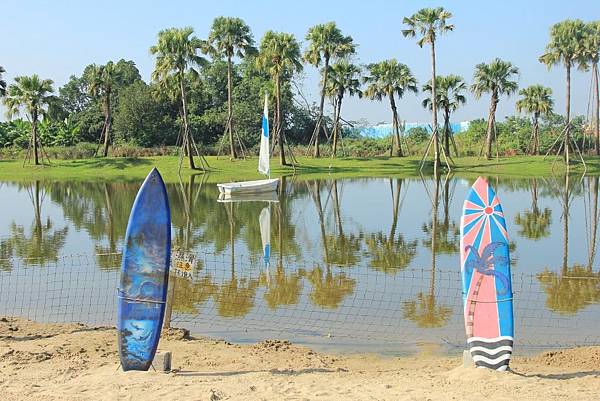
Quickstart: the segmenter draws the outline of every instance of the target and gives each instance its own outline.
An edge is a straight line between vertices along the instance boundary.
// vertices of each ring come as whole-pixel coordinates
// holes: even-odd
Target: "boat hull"
[[[247,194],[258,194],[278,191],[277,190],[279,183],[279,178],[272,178],[274,179],[257,180],[253,181],[237,182],[217,184],[220,193],[224,195]]]

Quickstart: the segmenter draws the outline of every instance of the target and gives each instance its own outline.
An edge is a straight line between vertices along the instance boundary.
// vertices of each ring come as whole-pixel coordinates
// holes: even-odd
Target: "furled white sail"
[[[260,230],[263,249],[263,254],[264,260],[266,265],[268,265],[270,257],[270,206],[266,206],[268,207],[263,208],[260,214],[259,219],[259,224]]]
[[[261,138],[258,167],[258,171],[266,175],[270,175],[270,164],[269,160],[270,156],[269,135],[268,110],[268,99],[266,94],[265,97],[264,110],[262,120]]]

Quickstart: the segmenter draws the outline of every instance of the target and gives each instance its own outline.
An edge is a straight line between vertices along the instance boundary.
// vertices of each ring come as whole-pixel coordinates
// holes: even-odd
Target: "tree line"
[[[488,159],[492,157],[492,145],[499,136],[496,109],[503,96],[518,93],[517,111],[531,117],[531,131],[526,153],[540,154],[540,118],[554,118],[554,102],[551,89],[537,84],[519,90],[517,79],[520,70],[512,63],[498,58],[476,65],[471,84],[456,74],[438,75],[436,67],[436,47],[441,36],[454,30],[449,11],[440,7],[423,9],[403,19],[402,36],[417,39],[417,45],[431,49],[431,78],[420,87],[410,68],[395,58],[365,65],[357,63],[357,44],[332,22],[315,25],[307,30],[305,49],[292,33],[267,31],[257,45],[249,26],[239,17],[216,17],[207,38],[199,39],[191,27],[165,29],[158,33],[157,43],[148,50],[156,58],[151,82],[145,83],[132,60],[109,61],[102,65],[91,64],[55,92],[53,81],[37,76],[17,76],[9,86],[2,78],[5,69],[0,66],[0,94],[10,117],[26,117],[0,124],[0,147],[12,146],[30,148],[34,163],[39,164],[40,145],[70,146],[80,142],[97,142],[99,155],[107,157],[111,143],[126,143],[144,147],[181,145],[191,168],[196,168],[195,156],[225,150],[232,159],[242,156],[257,145],[263,97],[267,95],[272,105],[272,145],[282,165],[287,164],[288,143],[305,145],[314,157],[320,157],[324,140],[330,143],[331,154],[336,157],[342,134],[350,123],[342,118],[342,104],[346,98],[354,96],[389,102],[392,120],[389,155],[401,157],[409,153],[407,136],[403,131],[397,103],[407,92],[424,92],[423,108],[431,109],[433,133],[430,137],[435,166],[440,164],[440,155],[458,154],[458,147],[450,127],[451,114],[467,101],[467,91],[477,99],[489,93],[490,103],[486,124],[483,152]],[[538,60],[549,67],[564,66],[566,74],[566,107],[562,132],[551,146],[564,153],[567,161],[578,143],[572,140],[577,128],[571,119],[571,73],[573,68],[591,72],[593,95],[592,131],[595,153],[600,156],[598,61],[600,57],[600,21],[565,20],[552,26],[546,51]],[[321,76],[319,104],[307,102],[296,79],[306,65],[318,68]],[[328,98],[334,114],[325,115],[325,102]],[[438,111],[442,114],[442,125],[438,121]]]

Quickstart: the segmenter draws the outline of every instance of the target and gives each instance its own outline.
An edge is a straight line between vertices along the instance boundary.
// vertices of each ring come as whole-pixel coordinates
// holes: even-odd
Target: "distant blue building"
[[[387,123],[385,124],[379,124],[371,127],[367,127],[360,129],[359,133],[361,137],[376,138],[382,138],[390,136],[393,132],[393,128],[391,123]],[[423,128],[430,132],[431,132],[430,124],[426,123],[405,123],[404,131],[400,133],[406,135],[411,128]],[[453,133],[458,133],[466,131],[468,128],[470,123],[468,120],[463,122],[451,123],[451,128]]]

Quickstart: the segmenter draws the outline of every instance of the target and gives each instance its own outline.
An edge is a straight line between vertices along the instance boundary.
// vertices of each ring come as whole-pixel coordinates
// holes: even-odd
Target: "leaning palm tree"
[[[117,82],[119,72],[118,66],[111,61],[104,65],[91,65],[86,71],[85,78],[87,82],[88,91],[91,96],[101,99],[102,110],[104,114],[104,122],[99,141],[103,141],[103,156],[107,158],[110,139],[110,135],[112,124],[112,99],[113,89]]]
[[[2,74],[7,71],[3,68],[5,67],[0,66],[0,97],[2,97],[6,95],[6,80],[5,82],[2,78]]]
[[[231,158],[236,158],[237,155],[234,144],[233,121],[233,100],[232,96],[233,88],[232,68],[233,64],[232,60],[234,56],[241,58],[254,54],[257,50],[254,46],[254,40],[250,28],[241,18],[233,17],[225,17],[221,16],[214,19],[205,48],[205,52],[215,58],[226,58],[227,62],[227,82],[228,104],[228,118],[224,134],[229,136]]]
[[[569,166],[570,150],[570,126],[571,68],[575,65],[584,66],[583,59],[583,46],[585,34],[585,25],[582,21],[578,20],[566,20],[558,23],[552,26],[550,32],[550,40],[546,47],[546,53],[539,57],[539,61],[544,64],[549,68],[555,65],[563,64],[566,71],[566,123],[564,133],[564,140],[561,146],[564,151],[566,165]]]
[[[596,155],[600,155],[600,105],[599,82],[598,64],[600,60],[600,21],[594,21],[586,24],[586,32],[583,51],[585,61],[591,64],[592,82],[594,99],[593,104],[594,108],[592,112],[592,117],[594,130],[595,144],[595,149]]]
[[[540,115],[547,115],[551,113],[553,108],[554,102],[552,98],[552,89],[541,85],[532,85],[520,90],[519,95],[523,97],[516,102],[516,107],[519,112],[526,112],[532,114],[533,124],[531,155],[539,155],[539,119]]]
[[[434,150],[434,170],[437,171],[437,167],[440,163],[439,150],[439,138],[437,128],[436,77],[436,66],[435,43],[438,35],[454,30],[454,25],[446,23],[453,15],[442,7],[421,9],[410,17],[405,17],[402,22],[407,25],[407,29],[401,30],[404,37],[414,37],[419,34],[419,39],[416,43],[421,47],[428,42],[431,46],[432,84],[432,130]]]
[[[444,115],[444,141],[443,145],[447,155],[450,155],[450,144],[451,136],[450,117],[451,113],[457,110],[460,105],[466,103],[466,98],[464,94],[467,86],[463,78],[457,75],[449,75],[447,76],[440,76],[436,77],[436,105],[438,109],[443,111]],[[431,95],[422,101],[423,107],[431,109],[434,105]],[[430,80],[428,83],[423,86],[422,91],[432,93],[433,86]],[[455,145],[455,153],[458,152]]]
[[[10,118],[20,113],[23,109],[31,122],[32,131],[30,144],[33,146],[34,165],[40,165],[38,152],[39,140],[37,131],[39,119],[44,113],[50,101],[54,98],[53,93],[53,81],[49,79],[41,79],[35,74],[31,76],[19,76],[14,79],[15,83],[9,86],[3,102],[7,109],[7,116]]]
[[[197,53],[204,43],[194,35],[193,37],[193,28],[189,27],[183,28],[172,28],[160,31],[158,35],[158,43],[150,48],[150,53],[157,56],[155,68],[152,74],[152,80],[159,82],[167,81],[174,77],[180,90],[182,106],[183,125],[182,146],[185,150],[189,159],[189,164],[191,169],[195,169],[192,148],[192,137],[189,128],[187,104],[186,86],[184,80],[186,72],[193,75],[197,74],[195,67],[202,65],[206,61]]]
[[[408,66],[399,62],[395,59],[391,59],[367,65],[367,70],[370,75],[363,77],[363,82],[368,85],[364,93],[370,99],[381,101],[385,97],[389,98],[392,115],[392,125],[393,129],[392,142],[390,149],[390,158],[394,153],[399,157],[403,157],[403,152],[400,141],[399,123],[395,96],[401,99],[406,91],[418,92],[417,83],[416,79],[411,72]]]
[[[327,82],[330,70],[329,65],[332,60],[344,58],[355,53],[356,47],[351,36],[344,36],[334,22],[330,22],[323,24],[318,24],[310,28],[305,39],[309,41],[309,45],[304,54],[304,59],[310,64],[318,68],[323,64],[322,75],[321,97],[320,99],[319,112],[311,141],[314,146],[314,157],[320,157],[319,146],[319,139],[321,128],[324,129],[323,114],[324,104],[326,93]]]
[[[495,115],[500,96],[505,94],[509,96],[517,90],[518,86],[517,82],[511,79],[519,73],[518,68],[508,61],[504,61],[496,57],[490,64],[482,63],[475,65],[475,71],[471,90],[478,100],[483,93],[491,93],[491,100],[488,118],[486,137],[486,147],[485,156],[488,160],[491,159],[491,153],[493,137],[496,129],[495,120]]]
[[[334,107],[334,121],[332,135],[332,157],[336,156],[338,143],[340,134],[340,123],[342,102],[345,94],[362,97],[362,92],[360,88],[361,84],[360,79],[361,71],[360,67],[345,60],[342,60],[330,66],[328,83],[325,89],[327,94],[332,98]]]
[[[259,53],[256,60],[258,68],[269,73],[274,81],[275,87],[275,131],[274,140],[278,142],[280,154],[280,161],[281,165],[286,165],[284,148],[285,134],[283,130],[283,121],[281,107],[281,90],[282,82],[287,83],[292,77],[294,73],[302,71],[300,46],[293,34],[267,31],[261,40]]]

